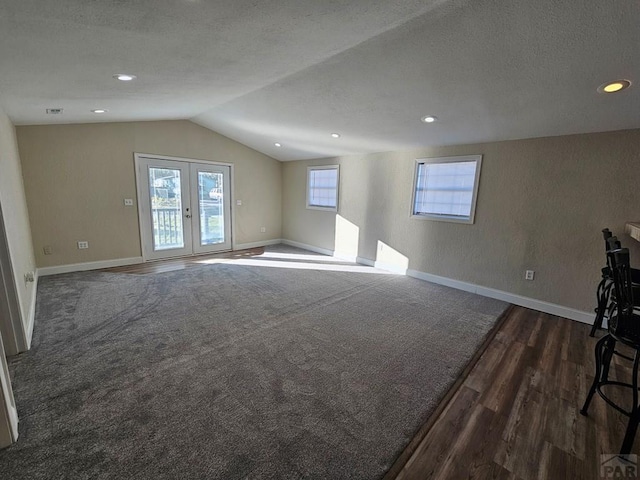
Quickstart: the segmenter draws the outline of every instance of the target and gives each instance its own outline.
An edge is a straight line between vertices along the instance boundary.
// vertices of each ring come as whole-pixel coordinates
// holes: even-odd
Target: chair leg
[[[621,449],[620,455],[626,455],[630,454],[632,449],[640,419],[640,409],[638,403],[638,370],[640,359],[640,352],[636,351],[634,360],[632,384],[633,386],[633,404],[630,417]]]
[[[602,371],[600,379],[601,383],[602,382],[608,381],[609,377],[608,378],[610,367],[611,361],[613,357],[615,349],[616,342],[614,338],[608,335],[607,334],[608,340],[604,346],[602,356]]]
[[[590,334],[591,337],[594,337],[597,330],[603,327],[602,325],[609,298],[610,288],[606,288],[609,286],[607,279],[603,278],[599,284],[597,288],[597,302],[596,315]]]
[[[580,412],[582,415],[587,416],[589,406],[597,388],[597,386],[601,379],[604,355],[604,349],[608,347],[610,336],[606,335],[597,342],[595,349],[595,374],[594,379],[584,404]]]

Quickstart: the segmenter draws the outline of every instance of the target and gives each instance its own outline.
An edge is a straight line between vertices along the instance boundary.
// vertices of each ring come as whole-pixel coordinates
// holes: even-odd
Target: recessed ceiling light
[[[437,121],[437,117],[436,117],[432,115],[428,115],[421,118],[421,121],[425,123],[433,123]]]
[[[614,93],[628,88],[632,83],[628,80],[617,80],[612,82],[608,82],[598,87],[597,91],[600,93]]]
[[[279,143],[277,142],[273,144],[277,147],[280,147],[283,146]]]
[[[136,75],[126,74],[117,74],[113,75],[113,79],[114,78],[121,81],[131,81],[136,79],[137,78]]]
[[[334,138],[340,138],[341,135],[338,133],[333,133],[330,135]]]
[[[95,109],[90,111],[93,113],[100,114],[105,113],[109,110],[103,109]]]

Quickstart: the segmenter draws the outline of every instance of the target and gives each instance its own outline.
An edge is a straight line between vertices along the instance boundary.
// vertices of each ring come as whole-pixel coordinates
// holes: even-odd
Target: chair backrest
[[[609,252],[621,249],[621,244],[617,237],[609,235],[611,236],[605,238],[606,250],[607,253],[606,260],[607,261],[606,266],[602,271],[603,276],[612,281],[612,263],[611,258],[608,254]]]
[[[607,251],[609,250],[608,239],[612,237],[612,232],[608,229],[610,228],[604,228],[602,231],[603,237],[605,244],[605,251]]]
[[[606,249],[607,252],[610,251],[621,249],[621,243],[617,237],[618,236],[610,236],[606,241],[607,248]]]
[[[609,320],[609,331],[614,335],[631,341],[635,343],[640,342],[640,322],[634,321],[633,309],[634,305],[629,251],[626,247],[614,250],[610,250],[607,254],[611,269],[615,292],[616,314]]]

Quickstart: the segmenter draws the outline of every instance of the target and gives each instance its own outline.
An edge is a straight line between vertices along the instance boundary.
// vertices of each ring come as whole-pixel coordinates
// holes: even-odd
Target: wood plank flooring
[[[449,400],[396,478],[400,480],[427,479],[508,479],[513,480],[554,479],[599,479],[600,454],[617,453],[623,439],[627,418],[610,407],[598,396],[594,397],[587,418],[579,413],[593,378],[594,363],[593,354],[596,339],[588,337],[590,326],[520,307],[514,306],[474,367]],[[627,361],[619,359],[611,376],[629,382],[631,371]],[[624,403],[623,392],[615,392],[611,396]],[[636,440],[633,453],[640,454]]]

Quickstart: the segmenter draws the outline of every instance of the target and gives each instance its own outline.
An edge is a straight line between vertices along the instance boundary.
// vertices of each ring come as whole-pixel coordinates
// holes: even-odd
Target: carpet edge
[[[402,471],[420,444],[427,435],[449,403],[450,401],[457,392],[496,336],[508,317],[515,307],[515,305],[510,303],[507,307],[497,319],[494,325],[487,334],[477,350],[467,363],[458,377],[452,385],[437,402],[437,406],[427,420],[418,430],[407,445],[395,460],[390,468],[381,480],[395,480]]]

